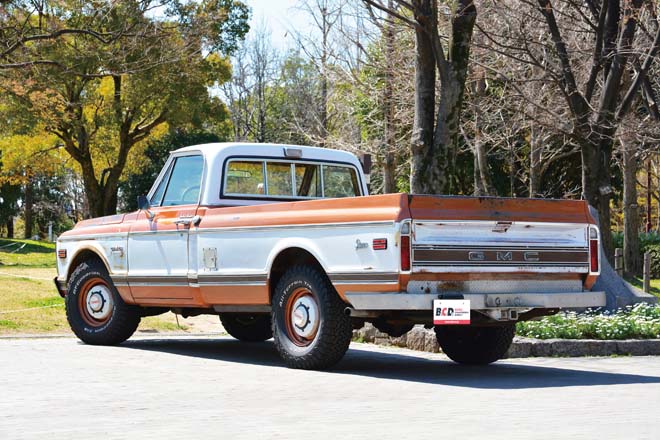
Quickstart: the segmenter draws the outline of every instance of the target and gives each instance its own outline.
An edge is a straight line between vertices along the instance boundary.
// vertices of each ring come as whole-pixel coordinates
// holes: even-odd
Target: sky
[[[251,28],[255,28],[263,21],[271,32],[271,41],[273,46],[278,49],[283,50],[293,45],[293,40],[291,36],[286,34],[289,29],[299,29],[309,26],[308,21],[295,7],[297,0],[243,0],[252,10],[252,14],[250,24]]]

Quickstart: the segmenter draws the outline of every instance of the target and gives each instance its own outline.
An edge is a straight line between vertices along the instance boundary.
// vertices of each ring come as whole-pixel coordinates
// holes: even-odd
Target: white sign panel
[[[470,325],[470,300],[433,300],[433,321],[435,325]]]

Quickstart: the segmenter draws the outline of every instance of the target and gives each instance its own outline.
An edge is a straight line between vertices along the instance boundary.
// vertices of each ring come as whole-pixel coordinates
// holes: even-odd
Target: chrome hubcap
[[[86,306],[88,314],[95,319],[103,321],[110,315],[113,305],[112,295],[107,287],[103,285],[96,285],[89,289],[86,299]]]
[[[293,329],[296,334],[303,338],[308,338],[315,334],[319,324],[318,309],[316,304],[313,299],[307,296],[302,297],[297,299],[293,306],[291,319],[293,323]]]

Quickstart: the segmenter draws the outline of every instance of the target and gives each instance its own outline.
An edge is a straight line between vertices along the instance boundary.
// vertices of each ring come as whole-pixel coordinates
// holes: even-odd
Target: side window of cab
[[[198,203],[199,199],[204,162],[201,155],[180,156],[173,160],[156,189],[150,201],[151,206],[172,206],[194,204]]]

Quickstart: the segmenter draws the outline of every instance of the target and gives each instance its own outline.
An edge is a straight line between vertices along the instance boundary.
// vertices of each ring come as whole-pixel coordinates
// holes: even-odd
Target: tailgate
[[[559,273],[588,274],[590,269],[589,225],[593,222],[584,201],[457,197],[411,196],[409,204],[412,218],[412,273]]]

